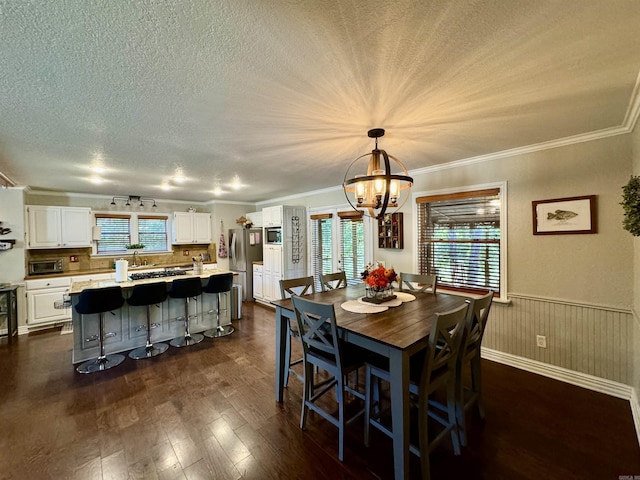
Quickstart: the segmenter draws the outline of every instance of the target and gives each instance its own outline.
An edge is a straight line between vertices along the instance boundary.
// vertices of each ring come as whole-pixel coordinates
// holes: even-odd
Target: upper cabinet
[[[245,214],[245,216],[252,224],[254,228],[264,227],[263,226],[263,215],[261,211],[259,212],[250,212]]]
[[[173,235],[172,244],[206,244],[211,243],[211,216],[207,213],[185,212],[174,212],[173,221]]]
[[[44,248],[69,248],[90,247],[92,243],[92,226],[91,209],[84,207],[33,206],[26,206],[28,234],[27,248],[33,249]]]
[[[262,213],[262,223],[264,227],[277,226],[282,226],[283,220],[283,206],[272,206],[263,208]]]

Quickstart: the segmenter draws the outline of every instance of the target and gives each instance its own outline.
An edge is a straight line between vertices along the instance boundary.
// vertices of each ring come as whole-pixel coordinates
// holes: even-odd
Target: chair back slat
[[[436,319],[433,324],[431,331],[429,335],[429,340],[420,382],[420,390],[426,392],[431,381],[432,374],[439,374],[446,369],[452,375],[456,369],[456,363],[465,327],[465,322],[470,302],[466,301],[462,306],[450,311],[436,314]]]
[[[346,275],[344,271],[339,272],[331,273],[321,275],[321,283],[322,291],[325,291],[342,288],[346,288],[347,282]]]
[[[314,282],[312,275],[307,277],[295,278],[292,279],[280,280],[281,299],[284,299],[295,296],[301,296],[315,293]]]
[[[401,273],[399,277],[398,283],[401,291],[405,290],[406,291],[422,293],[427,292],[436,294],[437,284],[437,275],[427,275],[408,273]]]
[[[480,348],[487,322],[491,306],[494,292],[490,290],[487,294],[479,298],[471,300],[471,303],[467,317],[466,324],[466,329],[464,342],[465,350]]]
[[[335,365],[340,365],[340,348],[335,317],[335,312],[333,304],[327,304],[314,302],[298,296],[293,296],[292,300],[296,315],[298,326],[298,330],[302,333],[300,337],[302,342],[305,357],[310,353],[315,353],[322,352],[321,355]]]

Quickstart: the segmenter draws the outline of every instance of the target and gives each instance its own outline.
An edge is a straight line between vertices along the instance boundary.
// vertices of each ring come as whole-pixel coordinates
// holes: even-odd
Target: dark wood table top
[[[356,300],[365,294],[364,285],[356,285],[341,289],[337,289],[305,296],[306,299],[323,303],[332,303],[335,309],[337,325],[349,331],[384,343],[394,348],[407,349],[429,335],[436,313],[446,312],[461,305],[465,300],[463,296],[440,293],[411,293],[416,297],[416,301],[406,302],[397,307],[391,307],[382,313],[370,313],[366,314],[349,312],[341,308],[341,304],[350,300]],[[293,307],[290,299],[271,301],[271,303],[293,314]]]

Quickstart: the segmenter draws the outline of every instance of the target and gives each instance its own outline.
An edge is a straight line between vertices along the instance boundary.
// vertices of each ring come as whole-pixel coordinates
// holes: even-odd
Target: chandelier
[[[366,209],[366,213],[373,218],[382,219],[388,208],[400,209],[406,201],[414,179],[409,176],[405,167],[397,158],[378,148],[378,139],[384,135],[385,129],[377,128],[368,131],[368,136],[375,139],[375,147],[373,151],[357,158],[350,164],[344,177],[343,188],[348,202],[355,210]],[[364,158],[368,158],[366,173],[353,174],[357,171],[365,172],[361,165]],[[400,173],[391,173],[391,160],[396,164],[395,168],[400,169]],[[358,162],[360,170],[355,166]]]
[[[116,200],[122,200],[127,202],[123,206],[130,207],[133,202],[137,202],[140,208],[144,208],[144,201],[153,202],[152,208],[157,208],[156,201],[152,198],[138,196],[132,195],[127,196],[114,196],[110,205],[112,206],[116,206]]]

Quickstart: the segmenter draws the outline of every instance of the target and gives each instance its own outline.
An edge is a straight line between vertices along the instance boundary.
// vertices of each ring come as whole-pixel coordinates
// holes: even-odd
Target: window
[[[146,252],[159,251],[167,251],[168,236],[167,229],[168,217],[146,216],[138,216],[138,242],[144,244]]]
[[[311,257],[313,274],[316,285],[316,289],[320,290],[320,275],[334,272],[333,259],[333,228],[332,213],[325,214],[311,215],[312,229],[312,252]]]
[[[97,242],[97,254],[121,253],[125,250],[125,245],[132,243],[131,239],[130,220],[130,215],[95,214],[96,224],[101,230],[100,238]]]
[[[95,213],[96,225],[100,227],[101,234],[96,246],[96,253],[105,255],[126,253],[125,245],[133,243],[143,243],[145,252],[166,252],[168,248],[168,216],[137,215],[104,213],[105,214]]]
[[[501,236],[502,203],[500,187],[486,189],[420,197],[416,198],[418,218],[418,267],[421,274],[437,274],[439,285],[456,290],[473,293],[490,289],[500,295],[502,259]]]
[[[361,212],[351,211],[346,212],[337,212],[340,219],[340,256],[342,264],[342,268],[345,272],[348,284],[360,283],[361,279],[360,275],[364,271],[365,261],[365,250],[364,227],[363,216]]]
[[[310,215],[311,225],[311,249],[310,262],[311,272],[314,277],[317,291],[321,288],[320,275],[344,270],[349,284],[361,282],[360,274],[364,269],[366,253],[365,223],[362,213],[354,211],[338,211],[334,210],[330,213],[324,212]]]

